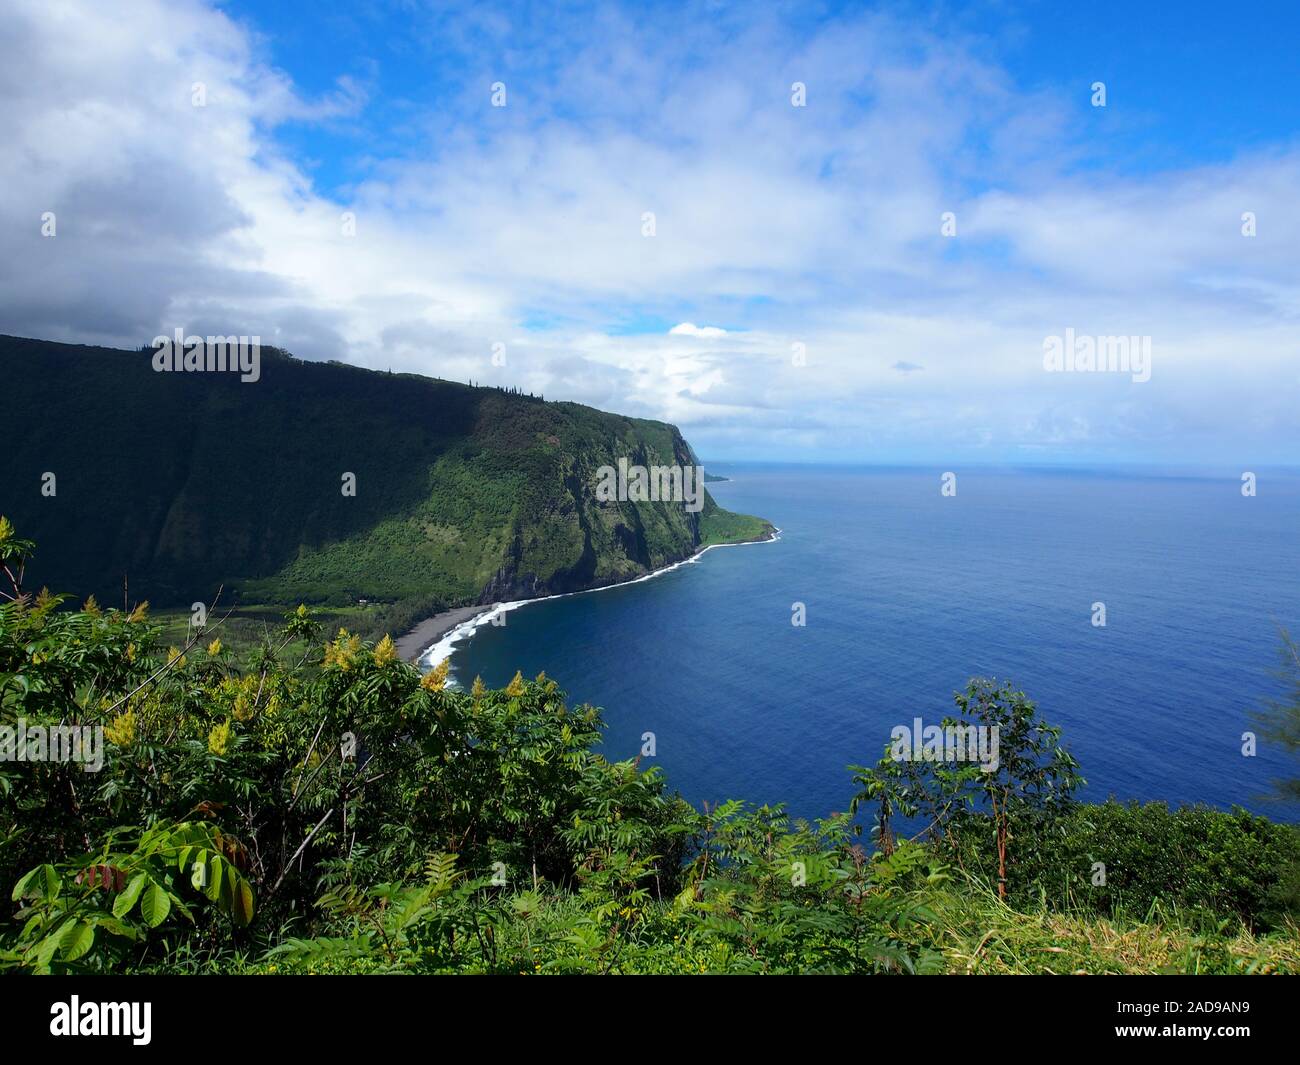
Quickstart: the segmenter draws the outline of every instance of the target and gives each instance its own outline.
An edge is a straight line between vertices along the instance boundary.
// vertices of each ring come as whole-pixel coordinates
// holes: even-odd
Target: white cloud
[[[1300,154],[1279,149],[1185,172],[1076,175],[1080,151],[1058,99],[1021,93],[966,44],[871,16],[831,25],[806,41],[757,16],[749,26],[695,26],[687,46],[637,34],[638,48],[617,47],[622,16],[606,11],[582,38],[550,35],[532,81],[512,77],[511,107],[494,115],[470,70],[464,100],[423,115],[425,148],[379,158],[346,197],[323,193],[274,136],[278,122],[360,120],[370,89],[343,75],[323,98],[306,100],[267,60],[250,30],[197,0],[111,10],[91,2],[14,0],[0,48],[0,331],[72,340],[134,344],[182,325],[197,333],[254,333],[306,356],[504,384],[681,424],[703,455],[1008,456],[1032,448],[1125,458],[1241,455],[1261,461],[1295,455],[1300,394],[1297,349]],[[1152,382],[1042,373],[1041,340],[1066,329],[1154,338]],[[629,307],[678,323],[665,335],[612,335]],[[438,28],[460,41],[508,39],[512,28],[489,19]],[[809,107],[792,109],[785,93],[792,79],[809,83]],[[40,237],[42,212],[57,212],[58,237]],[[1259,236],[1242,237],[1239,216],[1256,211]],[[956,213],[959,237],[940,236],[942,212]],[[191,106],[193,82],[207,85],[206,107]],[[656,214],[655,236],[641,236],[644,212]],[[495,342],[506,344],[505,367],[490,362]],[[355,237],[343,234],[343,212],[355,215]],[[499,53],[483,47],[484,74]]]
[[[719,327],[707,326],[701,327],[689,322],[684,322],[672,327],[669,331],[669,335],[685,336],[699,338],[712,338],[726,336],[728,331]]]

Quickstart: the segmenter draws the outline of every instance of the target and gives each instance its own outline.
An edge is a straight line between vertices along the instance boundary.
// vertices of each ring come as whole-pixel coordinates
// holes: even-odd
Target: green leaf
[[[83,921],[77,921],[66,924],[60,931],[59,938],[63,961],[71,961],[81,957],[89,951],[93,943],[95,931],[93,926]]]
[[[123,891],[115,898],[112,908],[113,915],[118,918],[123,918],[130,912],[139,898],[144,887],[148,881],[146,874],[140,872],[131,880]]]
[[[223,881],[227,877],[233,875],[234,871],[220,856],[214,855],[208,861],[208,881],[204,892],[210,900],[216,902],[228,893]]]
[[[192,863],[190,881],[191,885],[196,891],[200,891],[210,899],[215,901],[219,891],[219,883],[221,874],[220,861],[218,857],[196,850],[196,856]]]
[[[141,897],[141,915],[150,928],[155,928],[165,920],[171,909],[171,900],[167,891],[161,885],[151,881]]]
[[[239,877],[235,886],[232,904],[232,917],[239,926],[246,926],[251,922],[254,912],[254,896],[250,885],[243,877]]]
[[[50,964],[60,945],[60,934],[56,933],[42,940],[36,950],[36,959],[35,972],[40,973],[45,973],[49,971]]]
[[[235,887],[238,875],[233,867],[214,858],[214,878],[212,886],[213,890],[209,892],[209,898],[218,903],[219,907],[229,913],[233,912]]]
[[[138,930],[114,918],[102,915],[96,915],[90,918],[97,929],[102,929],[110,934],[134,940],[140,938]]]
[[[20,879],[13,889],[11,897],[14,902],[23,898],[40,899],[50,901],[58,895],[61,888],[61,879],[52,865],[44,864],[32,870]]]

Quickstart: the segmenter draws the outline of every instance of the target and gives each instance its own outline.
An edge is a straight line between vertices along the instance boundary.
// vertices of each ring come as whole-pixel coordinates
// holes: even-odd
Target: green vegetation
[[[266,604],[367,608],[356,626],[366,633],[398,632],[443,608],[587,588],[634,577],[688,556],[705,544],[768,536],[768,522],[722,511],[708,495],[699,514],[669,503],[596,502],[597,469],[623,458],[640,465],[694,464],[694,454],[674,426],[503,391],[328,363],[303,362],[273,349],[262,349],[261,379],[252,384],[223,373],[155,373],[148,354],[0,336],[0,366],[13,416],[0,471],[0,495],[11,518],[42,545],[33,578],[52,587],[75,587],[107,604],[148,597],[156,606],[186,609],[223,589],[222,603],[246,616]],[[106,424],[117,427],[103,446],[87,447],[72,427]],[[355,475],[356,495],[344,495],[344,474]],[[54,475],[54,494],[43,494],[46,473]]]
[[[705,513],[701,522],[701,542],[703,546],[749,542],[766,539],[774,532],[770,523],[760,518],[726,511],[719,508],[712,508]]]
[[[873,847],[850,811],[809,824],[733,801],[700,811],[668,791],[660,771],[594,753],[602,723],[594,707],[571,707],[545,675],[497,690],[447,691],[445,669],[423,675],[399,659],[390,638],[371,644],[344,630],[323,641],[311,610],[300,606],[243,659],[225,646],[218,622],[169,649],[143,603],[120,611],[22,591],[23,569],[35,546],[0,521],[0,729],[103,725],[107,748],[100,772],[64,761],[0,761],[0,878],[13,913],[0,927],[0,969],[30,972],[496,972],[500,973],[1067,972],[1300,972],[1294,893],[1297,830],[1239,812],[1077,803],[1077,767],[1023,692],[977,680],[955,700],[960,723],[1004,727],[997,772],[889,760],[856,769],[853,808],[877,812]],[[900,839],[906,819],[922,821],[918,839]]]
[[[439,608],[435,605],[424,607],[419,600],[410,600],[395,604],[376,604],[324,607],[313,610],[313,616],[323,631],[335,631],[344,627],[371,640],[377,640],[389,632],[401,633]],[[209,624],[219,624],[223,645],[242,658],[271,639],[283,624],[285,609],[282,605],[241,602],[238,606],[227,607],[218,601]],[[189,610],[151,610],[150,618],[160,629],[159,642],[169,646],[183,646],[194,633],[194,614]],[[285,647],[286,655],[298,656],[312,649],[306,641],[298,640]]]
[[[1293,754],[1300,753],[1300,646],[1287,631],[1282,629],[1279,649],[1280,665],[1276,675],[1286,689],[1286,695],[1282,698],[1269,701],[1257,716],[1265,735]],[[1288,800],[1300,799],[1300,776],[1275,781],[1275,791],[1280,798]]]

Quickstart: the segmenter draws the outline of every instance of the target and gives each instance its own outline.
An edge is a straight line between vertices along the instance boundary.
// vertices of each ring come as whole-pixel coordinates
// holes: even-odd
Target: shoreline
[[[427,649],[462,624],[491,609],[495,604],[451,608],[443,611],[419,622],[412,630],[393,641],[402,660],[414,663]]]
[[[402,659],[418,666],[423,658],[440,645],[445,645],[443,657],[449,657],[456,642],[472,634],[479,624],[487,621],[489,615],[495,615],[536,602],[616,588],[653,578],[683,565],[693,563],[714,547],[729,547],[776,542],[780,537],[780,529],[773,525],[771,535],[757,539],[699,546],[687,557],[635,577],[579,590],[508,602],[496,602],[448,609],[425,619],[394,642]],[[430,661],[429,669],[438,663]]]

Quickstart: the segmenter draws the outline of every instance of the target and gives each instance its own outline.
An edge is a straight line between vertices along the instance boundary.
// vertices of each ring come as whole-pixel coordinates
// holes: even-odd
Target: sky
[[[706,460],[981,463],[1295,464],[1300,445],[1300,7],[1292,3],[493,4],[374,0],[354,3],[0,0],[0,333],[131,347],[163,334],[254,335],[303,357],[496,384],[677,424]],[[1050,370],[1043,361],[1054,337],[1088,345],[1116,336],[1151,354],[1144,372]]]

